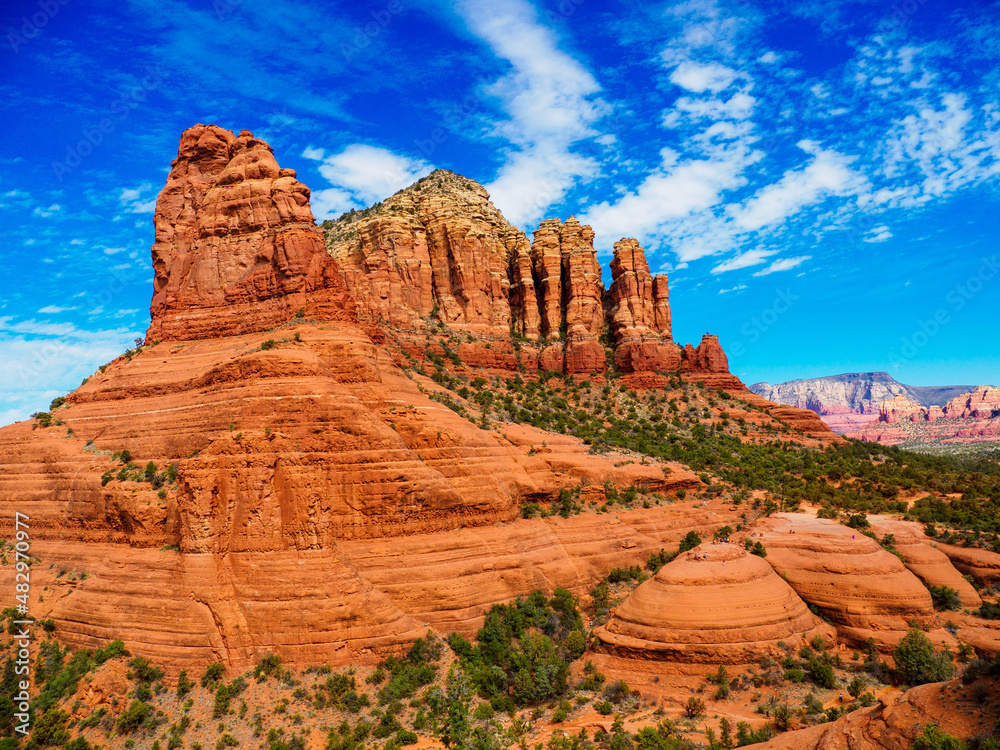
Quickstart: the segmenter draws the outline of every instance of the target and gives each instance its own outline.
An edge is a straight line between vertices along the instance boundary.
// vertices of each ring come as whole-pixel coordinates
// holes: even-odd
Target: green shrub
[[[992,603],[984,601],[976,614],[980,617],[993,620],[1000,619],[1000,603]]]
[[[849,693],[853,698],[857,699],[865,689],[866,683],[863,677],[858,675],[852,679],[847,688]]]
[[[487,720],[492,718],[495,714],[493,707],[488,703],[483,702],[478,705],[475,710],[473,715],[476,720]]]
[[[705,704],[703,700],[693,696],[688,699],[685,705],[685,713],[687,717],[693,719],[705,714]]]
[[[217,662],[208,665],[201,679],[201,683],[202,687],[206,687],[221,680],[224,673],[224,664]]]
[[[912,750],[965,750],[966,746],[961,740],[946,733],[934,724],[928,724],[923,729],[921,733],[914,741],[912,746]]]
[[[128,657],[130,654],[121,640],[115,639],[106,646],[95,650],[93,657],[95,665],[100,665],[111,659],[115,658]]]
[[[692,530],[688,532],[680,543],[679,552],[682,553],[697,547],[702,541],[701,537],[699,536],[697,532]]]
[[[836,680],[832,666],[818,659],[815,658],[810,660],[808,665],[810,677],[814,683],[821,687],[828,689],[833,689],[836,685]]]
[[[897,671],[905,682],[911,685],[917,685],[949,679],[955,671],[949,654],[945,653],[936,654],[932,643],[919,629],[911,628],[897,646],[893,653]]]
[[[153,706],[148,703],[138,700],[134,700],[128,708],[119,717],[116,726],[117,730],[121,733],[131,733],[140,727],[149,717],[153,716],[154,712]]]
[[[929,586],[928,589],[932,598],[934,609],[941,611],[958,611],[962,609],[962,604],[957,591],[955,589],[942,585],[938,586]]]

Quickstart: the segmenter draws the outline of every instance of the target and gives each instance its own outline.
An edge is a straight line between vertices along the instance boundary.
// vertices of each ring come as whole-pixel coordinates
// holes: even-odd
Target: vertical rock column
[[[609,317],[615,344],[615,366],[622,372],[650,371],[669,371],[677,368],[681,360],[681,350],[671,342],[670,315],[666,276],[651,277],[644,250],[635,239],[625,238],[614,244],[614,256],[611,263],[612,281],[610,292]]]

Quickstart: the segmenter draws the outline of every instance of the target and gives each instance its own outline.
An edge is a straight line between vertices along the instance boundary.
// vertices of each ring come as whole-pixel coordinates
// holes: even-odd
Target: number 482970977
[[[27,613],[30,587],[30,544],[29,527],[27,522],[31,519],[23,513],[16,512],[15,517],[16,541],[16,573],[15,598],[18,603],[17,610],[22,614]]]

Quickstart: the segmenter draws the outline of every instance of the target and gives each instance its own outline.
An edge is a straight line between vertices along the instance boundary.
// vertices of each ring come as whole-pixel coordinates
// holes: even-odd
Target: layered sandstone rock
[[[686,372],[707,375],[712,385],[743,390],[742,384],[729,374],[727,360],[714,336],[684,351],[672,341],[667,277],[652,277],[643,250],[635,239],[616,243],[610,290],[604,288],[593,242],[594,232],[575,218],[542,220],[529,245],[526,235],[506,221],[481,185],[447,170],[438,170],[378,205],[326,224],[326,242],[363,319],[386,324],[405,334],[434,332],[438,323],[477,339],[468,343],[463,359],[476,366],[554,370],[581,375],[606,371],[608,354],[600,335],[610,327],[613,362],[621,372],[675,371],[679,366]],[[498,357],[484,346],[513,349],[521,337],[530,343],[515,356]]]
[[[922,525],[915,522],[902,521],[879,515],[870,515],[868,519],[877,535],[882,539],[890,533],[894,541],[894,547],[899,553],[905,566],[914,573],[928,586],[946,586],[956,591],[964,607],[976,609],[983,603],[976,590],[952,562],[939,544],[925,535]],[[989,553],[972,556],[979,562],[987,562]]]
[[[933,450],[945,446],[982,443],[990,444],[1000,441],[1000,389],[990,386],[981,386],[950,400],[942,407],[932,406],[924,408],[901,397],[883,403],[878,421],[848,433],[849,437],[892,445],[901,444],[910,449]]]
[[[425,579],[420,601],[407,599],[395,565],[374,572],[365,566],[361,545],[418,538],[426,563],[460,535],[466,544],[520,545],[535,532],[501,530],[517,518],[522,503],[555,499],[563,488],[586,486],[598,502],[605,484],[667,493],[701,487],[700,479],[682,467],[615,454],[592,454],[581,441],[520,426],[483,429],[431,397],[439,385],[399,369],[385,340],[397,330],[443,324],[467,332],[462,358],[482,357],[483,366],[514,369],[520,364],[511,327],[529,340],[565,327],[565,340],[535,350],[569,372],[598,370],[606,353],[593,348],[604,323],[604,295],[590,230],[574,221],[547,224],[533,246],[490,205],[485,189],[465,179],[441,174],[386,201],[380,209],[337,224],[328,255],[312,222],[307,191],[254,136],[199,125],[185,132],[156,213],[155,280],[148,346],[110,362],[71,394],[51,427],[23,423],[0,430],[0,499],[31,517],[33,548],[49,565],[67,564],[89,576],[32,611],[53,619],[66,642],[90,647],[120,635],[133,650],[176,666],[221,660],[242,668],[274,649],[293,662],[350,662],[407,644],[430,622],[470,624],[498,598],[566,583],[582,594],[604,574],[601,565],[576,566],[588,554],[614,564],[636,564],[666,542],[710,523],[707,510],[691,516],[651,507],[624,532],[597,521],[549,521],[541,543],[561,549],[542,553],[510,579],[490,575],[436,612],[433,589],[456,576],[457,567],[444,566]],[[718,343],[708,338],[687,357],[686,378],[729,378]],[[653,281],[653,307],[641,313],[662,337],[668,329],[666,290]],[[163,485],[136,480],[150,461]],[[719,503],[715,520],[736,522],[734,510]],[[11,537],[10,513],[0,515],[0,536]],[[111,454],[129,451],[131,469]],[[550,266],[553,277],[543,286],[538,274]],[[345,287],[357,297],[360,322]]]
[[[152,249],[155,278],[148,340],[190,339],[267,330],[287,321],[297,313],[328,319],[350,319],[352,306],[334,264],[324,250],[323,236],[315,225],[309,204],[310,189],[297,180],[294,170],[280,169],[268,145],[245,130],[238,136],[215,126],[196,125],[184,132],[166,184],[158,199],[154,220],[156,241]]]
[[[677,369],[681,360],[681,349],[672,341],[667,278],[664,274],[655,278],[651,276],[643,248],[633,239],[624,239],[614,244],[614,255],[611,264],[612,279],[609,315],[611,328],[615,343],[615,364],[619,370],[627,372],[656,371],[672,371]]]
[[[913,747],[917,738],[925,727],[934,726],[955,737],[966,738],[992,732],[996,720],[995,711],[983,710],[983,702],[977,695],[985,687],[988,695],[992,689],[988,680],[980,680],[976,685],[963,685],[957,682],[928,684],[912,688],[893,700],[883,699],[873,707],[849,712],[835,721],[781,734],[768,742],[754,746],[762,750],[907,750]]]
[[[862,641],[871,636],[884,646],[892,645],[907,629],[911,620],[932,617],[934,613],[931,597],[923,584],[898,558],[881,548],[876,541],[838,523],[797,514],[780,514],[765,521],[762,532],[762,541],[768,552],[767,561],[805,601],[821,610],[825,617],[836,625],[840,633],[855,641]]]
[[[1000,389],[990,386],[981,386],[972,392],[957,397],[949,401],[942,410],[944,417],[956,419],[988,419],[1000,416]]]
[[[605,647],[615,653],[643,658],[657,658],[680,662],[747,663],[757,661],[763,653],[780,651],[778,641],[808,640],[819,633],[831,640],[834,631],[813,615],[791,587],[761,558],[749,554],[739,546],[727,544],[704,544],[668,563],[651,579],[641,584],[616,610],[606,626],[595,628],[595,634]]]
[[[968,386],[911,386],[900,383],[885,372],[847,373],[834,376],[790,381],[774,385],[763,382],[750,385],[749,389],[771,401],[814,411],[838,434],[850,432],[877,420],[881,403],[902,396],[925,409],[924,418],[931,421],[942,414],[942,407],[948,400],[973,389]]]
[[[880,404],[878,421],[888,424],[895,424],[905,419],[912,421],[916,421],[922,411],[920,405],[913,402],[903,395],[898,395],[893,398],[884,401]]]
[[[604,291],[600,268],[593,245],[594,231],[588,226],[581,226],[575,217],[570,217],[564,224],[558,219],[544,220],[533,234],[532,255],[539,284],[538,298],[541,315],[541,335],[550,339],[564,338],[564,343],[549,348],[546,361],[540,363],[540,369],[553,369],[573,373],[603,372],[606,368],[606,359],[603,347],[598,340],[604,325]]]

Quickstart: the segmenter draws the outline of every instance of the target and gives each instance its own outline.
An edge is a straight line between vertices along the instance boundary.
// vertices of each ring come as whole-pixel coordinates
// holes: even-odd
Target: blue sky
[[[381,199],[438,166],[484,182],[504,215],[530,233],[542,218],[576,216],[595,227],[598,252],[606,265],[614,241],[633,235],[646,247],[653,270],[669,273],[676,340],[696,343],[705,331],[718,333],[735,372],[748,383],[880,369],[909,384],[1000,382],[1000,210],[1000,4],[986,2],[807,0],[803,2],[599,2],[595,0],[399,0],[347,3],[306,3],[287,0],[9,0],[0,12],[0,247],[6,272],[0,280],[0,424],[26,417],[128,347],[148,326],[153,207],[184,129],[199,122],[252,131],[270,142],[278,158],[313,189],[313,210],[319,220]]]

